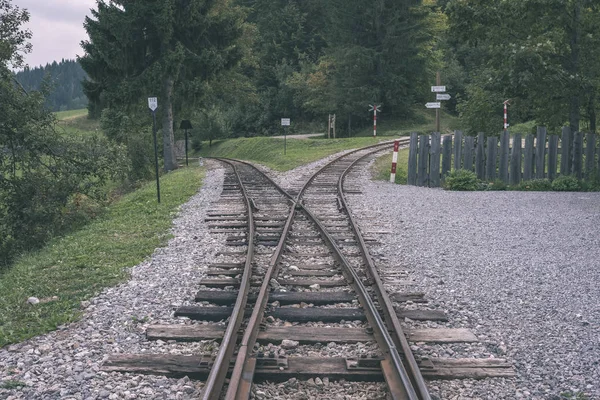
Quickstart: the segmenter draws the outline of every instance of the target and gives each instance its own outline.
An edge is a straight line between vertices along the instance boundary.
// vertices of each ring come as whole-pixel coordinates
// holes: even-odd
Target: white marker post
[[[155,170],[157,189],[157,198],[159,204],[160,202],[160,188],[158,166],[158,156],[157,141],[156,118],[156,111],[158,106],[157,97],[149,97],[148,100],[148,106],[152,113],[153,119],[153,134],[155,157]]]
[[[399,145],[399,140],[395,140],[394,143],[394,147],[392,163],[390,178],[390,183],[395,183],[395,179],[397,166],[398,155]]]
[[[281,124],[284,128],[284,155],[286,155],[287,139],[287,127],[291,125],[291,119],[289,118],[282,118],[281,120]]]
[[[373,137],[376,137],[377,125],[377,112],[380,111],[381,111],[381,105],[369,105],[369,111],[373,111],[374,113],[374,132]]]
[[[508,105],[510,105],[510,99],[503,102],[504,108],[504,131],[506,131],[507,130],[509,125],[507,121],[507,115]]]

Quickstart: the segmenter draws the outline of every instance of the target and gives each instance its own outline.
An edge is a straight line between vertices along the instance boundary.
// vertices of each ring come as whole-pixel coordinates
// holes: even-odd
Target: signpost
[[[452,97],[448,94],[442,93],[444,94],[437,93],[436,96],[436,100],[440,101],[441,100],[450,100],[451,98]]]
[[[441,85],[441,79],[439,70],[436,74],[436,85],[431,87],[431,92],[436,94],[436,98],[437,102],[432,102],[426,103],[426,108],[430,109],[431,108],[436,109],[436,132],[440,132],[441,128],[440,125],[440,111],[441,105],[440,101],[451,100],[450,94],[442,93],[446,91],[446,86]]]
[[[153,138],[154,142],[155,162],[155,170],[157,189],[157,198],[159,204],[160,202],[160,191],[158,159],[157,139],[156,120],[156,111],[158,107],[157,97],[149,97],[148,100],[148,106],[152,113],[153,119]]]
[[[192,125],[190,121],[188,120],[182,120],[180,125],[180,129],[184,129],[185,131],[185,146],[186,162],[186,166],[189,166],[188,159],[188,129],[192,129]]]
[[[431,109],[437,109],[441,108],[441,103],[439,102],[430,102],[425,104],[426,108]]]
[[[289,118],[281,118],[281,124],[284,128],[284,155],[286,155],[287,139],[287,126],[288,128],[291,124],[291,119]]]
[[[441,92],[445,92],[446,90],[446,86],[431,86],[431,91],[435,93]]]
[[[395,183],[396,172],[397,168],[398,153],[399,147],[399,140],[395,140],[394,142],[394,146],[392,164],[390,177],[390,181],[391,183]]]
[[[373,137],[376,137],[377,123],[377,112],[380,111],[381,111],[381,105],[369,105],[369,111],[373,111],[374,115],[374,120],[373,118],[374,124],[374,132]]]
[[[510,99],[503,102],[504,108],[504,131],[507,131],[509,125],[507,121],[507,115],[508,105],[510,105]]]

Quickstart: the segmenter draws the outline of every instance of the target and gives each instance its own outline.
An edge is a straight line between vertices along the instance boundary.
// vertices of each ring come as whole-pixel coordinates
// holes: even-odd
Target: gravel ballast
[[[357,186],[363,193],[350,196],[350,205],[365,231],[390,231],[394,233],[377,235],[379,243],[368,245],[382,274],[403,272],[403,280],[415,283],[410,289],[425,291],[432,307],[448,311],[449,323],[415,323],[407,320],[406,325],[470,328],[482,342],[454,345],[415,345],[416,354],[449,357],[502,357],[515,364],[516,379],[434,381],[429,384],[433,395],[441,399],[560,399],[559,394],[583,392],[590,399],[600,398],[600,234],[600,194],[588,193],[476,192],[462,193],[373,182],[365,169]],[[210,235],[203,218],[222,192],[223,169],[213,168],[208,171],[202,189],[182,209],[173,226],[173,238],[165,248],[157,249],[149,260],[133,268],[130,281],[105,291],[84,305],[83,319],[53,332],[0,350],[0,399],[187,399],[195,396],[203,383],[182,379],[99,372],[103,359],[110,354],[158,353],[189,354],[215,352],[214,342],[188,343],[148,342],[143,335],[148,324],[191,322],[171,317],[174,307],[190,304],[207,264],[224,260],[213,255],[223,249],[224,236]],[[386,398],[383,384],[333,382],[320,378],[308,382],[266,383],[255,388],[254,397],[274,399],[296,398]],[[270,173],[276,180],[291,188],[322,164],[320,161],[284,174]],[[26,386],[7,389],[18,381]],[[355,394],[347,397],[349,386]]]
[[[370,246],[381,271],[406,270],[415,284],[414,290],[425,292],[437,308],[446,309],[450,322],[445,326],[469,328],[479,337],[481,344],[446,346],[416,346],[416,354],[429,355],[434,351],[443,356],[506,358],[515,365],[517,379],[435,381],[431,383],[432,393],[442,399],[561,399],[560,395],[586,399],[599,399],[600,393],[600,193],[513,192],[455,192],[370,181],[368,172],[362,175],[362,196],[350,196],[350,204],[365,229],[372,229],[373,219],[363,218],[367,211],[392,234],[379,235],[380,244]]]

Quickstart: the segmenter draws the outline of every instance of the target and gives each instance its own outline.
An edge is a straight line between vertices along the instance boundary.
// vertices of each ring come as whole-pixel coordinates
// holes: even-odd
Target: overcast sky
[[[13,0],[13,5],[27,9],[30,14],[30,21],[26,27],[34,34],[31,42],[33,46],[32,52],[26,56],[25,61],[32,67],[44,65],[53,61],[59,61],[63,58],[68,59],[73,59],[78,55],[82,55],[80,44],[82,40],[87,39],[87,35],[83,26],[85,16],[90,14],[90,9],[96,5],[96,0]]]

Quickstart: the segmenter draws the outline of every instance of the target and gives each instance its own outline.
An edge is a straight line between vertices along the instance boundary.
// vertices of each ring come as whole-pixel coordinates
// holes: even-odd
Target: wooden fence
[[[495,136],[485,137],[482,132],[476,137],[463,135],[461,131],[455,131],[454,135],[447,135],[442,138],[441,134],[421,135],[411,132],[408,166],[408,184],[420,186],[439,187],[444,176],[452,170],[464,169],[474,171],[479,179],[489,181],[500,180],[513,186],[527,180],[546,178],[553,181],[558,175],[573,175],[580,179],[588,178],[596,171],[600,171],[600,155],[596,163],[596,154],[600,154],[600,149],[596,149],[596,135],[579,132],[572,133],[569,127],[563,127],[561,135],[548,135],[545,127],[538,127],[536,135],[529,134],[522,138],[521,134],[516,134],[511,138],[508,131],[502,133],[499,137]]]

